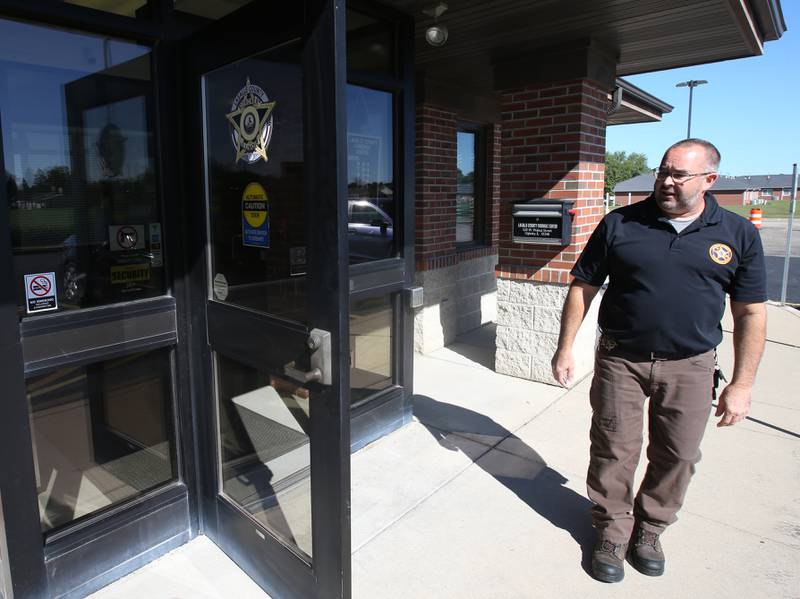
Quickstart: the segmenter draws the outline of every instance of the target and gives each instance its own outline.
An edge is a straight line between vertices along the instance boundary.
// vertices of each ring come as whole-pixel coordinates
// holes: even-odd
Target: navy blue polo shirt
[[[734,300],[748,302],[766,301],[766,278],[762,246],[759,233],[749,221],[719,206],[712,194],[706,192],[704,212],[678,235],[658,207],[653,196],[641,202],[612,211],[597,226],[571,273],[576,279],[600,287],[609,276],[609,286],[603,297],[599,312],[599,324],[603,333],[614,339],[625,350],[645,354],[654,352],[677,357],[699,354],[715,347],[722,341],[721,321],[727,293]]]

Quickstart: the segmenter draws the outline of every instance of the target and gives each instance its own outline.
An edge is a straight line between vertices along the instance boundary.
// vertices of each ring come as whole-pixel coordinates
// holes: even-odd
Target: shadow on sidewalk
[[[452,451],[460,451],[469,456],[475,454],[475,443],[483,444],[487,449],[474,459],[475,463],[523,501],[533,510],[555,526],[569,533],[581,549],[582,555],[581,565],[586,573],[591,575],[591,556],[595,538],[588,511],[592,504],[589,500],[565,486],[567,479],[548,465],[538,453],[509,431],[487,416],[459,406],[445,403],[423,395],[414,395],[413,402],[415,415],[442,447]],[[502,449],[497,448],[504,441]]]

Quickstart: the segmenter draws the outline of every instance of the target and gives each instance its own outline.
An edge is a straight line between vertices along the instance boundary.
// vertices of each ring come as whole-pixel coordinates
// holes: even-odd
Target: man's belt
[[[616,340],[605,334],[601,336],[599,343],[599,349],[605,353],[613,354],[634,361],[655,361],[678,360],[685,359],[699,355],[706,352],[679,353],[675,353],[652,351],[644,351],[638,348],[627,348],[620,345]]]

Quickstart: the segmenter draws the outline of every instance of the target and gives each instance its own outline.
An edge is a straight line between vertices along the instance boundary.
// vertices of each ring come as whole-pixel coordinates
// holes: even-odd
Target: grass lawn
[[[745,206],[723,206],[727,209],[747,218],[750,213],[750,209],[754,207],[760,207],[763,211],[763,218],[788,218],[791,201],[787,200],[775,200],[762,205],[756,206],[747,205]],[[795,217],[800,216],[800,211],[795,206]],[[796,203],[800,204],[800,200]]]

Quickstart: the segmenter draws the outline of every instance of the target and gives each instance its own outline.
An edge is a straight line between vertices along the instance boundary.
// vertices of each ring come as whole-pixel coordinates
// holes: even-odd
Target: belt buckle
[[[650,357],[651,361],[666,361],[669,359],[668,358],[656,355],[656,353],[654,352],[650,352]]]

